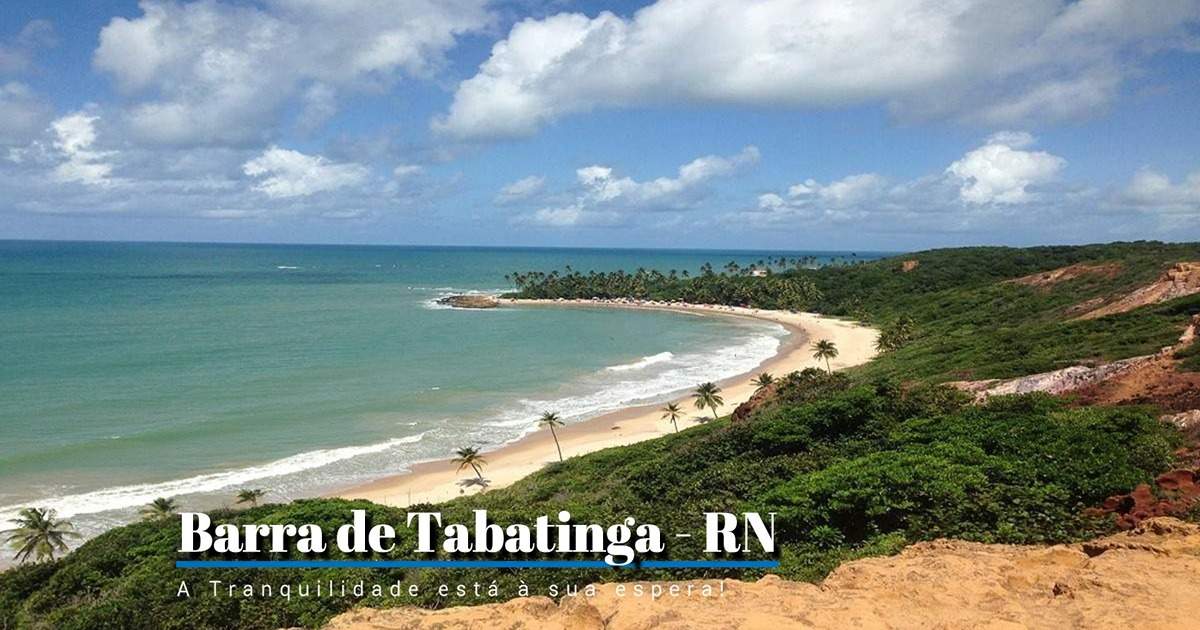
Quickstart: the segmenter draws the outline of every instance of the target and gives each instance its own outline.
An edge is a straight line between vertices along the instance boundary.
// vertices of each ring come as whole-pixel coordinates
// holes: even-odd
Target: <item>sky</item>
[[[975,244],[1027,245],[1149,239],[1200,240],[1200,0],[667,0],[605,3],[562,0],[262,0],[14,2],[0,16],[0,238],[534,246],[904,250]]]

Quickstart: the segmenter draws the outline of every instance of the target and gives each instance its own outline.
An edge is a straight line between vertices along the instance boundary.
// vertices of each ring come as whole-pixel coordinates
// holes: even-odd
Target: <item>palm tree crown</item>
[[[564,426],[564,422],[560,418],[557,413],[546,411],[541,416],[538,422],[540,427],[549,427],[557,449],[560,462],[563,461],[562,451],[556,433],[556,427]]]
[[[676,403],[672,402],[660,410],[663,412],[662,419],[670,421],[674,426],[675,432],[679,433],[679,428],[677,423],[678,419],[684,415],[684,413],[680,406]]]
[[[15,560],[19,562],[26,562],[32,558],[37,562],[54,559],[54,553],[66,553],[68,549],[65,539],[80,537],[69,521],[56,519],[56,510],[30,507],[19,510],[18,517],[10,522],[17,526],[0,532],[6,542],[16,551]]]
[[[253,507],[257,507],[259,500],[265,496],[266,492],[262,489],[254,488],[256,489],[244,489],[238,492],[237,497],[237,504],[248,503]]]
[[[834,342],[827,339],[821,339],[814,346],[815,351],[812,358],[819,360],[824,359],[827,365],[827,370],[831,375],[832,371],[829,360],[838,356],[838,350]]]
[[[694,393],[696,407],[700,409],[708,408],[712,410],[715,420],[717,417],[717,409],[724,404],[724,400],[720,395],[721,389],[711,382],[707,382],[698,386]]]
[[[178,508],[176,500],[172,498],[165,498],[161,497],[155,499],[149,504],[142,508],[140,512],[145,520],[156,520],[166,518],[174,514]]]
[[[752,382],[752,384],[756,385],[756,389],[760,390],[774,383],[776,379],[770,374],[765,372],[758,375]]]
[[[482,480],[482,466],[486,465],[486,461],[480,453],[478,449],[474,447],[463,447],[455,451],[456,456],[452,461],[452,463],[458,464],[458,472],[468,467],[472,469],[480,480]]]

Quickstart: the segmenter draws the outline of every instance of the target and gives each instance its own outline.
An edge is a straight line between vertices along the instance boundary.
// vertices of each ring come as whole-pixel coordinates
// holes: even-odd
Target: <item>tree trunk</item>
[[[563,456],[560,444],[559,443],[554,426],[552,424],[550,427],[557,449],[560,462],[564,461],[563,460]]]

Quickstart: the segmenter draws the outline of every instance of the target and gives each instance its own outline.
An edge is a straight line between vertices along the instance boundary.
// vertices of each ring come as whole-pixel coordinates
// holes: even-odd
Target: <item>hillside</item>
[[[942,540],[912,545],[893,557],[856,560],[842,565],[818,585],[790,582],[769,575],[756,582],[726,581],[719,597],[668,595],[653,599],[616,593],[614,584],[601,584],[594,596],[567,597],[557,604],[545,596],[494,604],[432,611],[413,608],[352,611],[333,619],[326,630],[368,630],[390,628],[454,630],[481,627],[519,627],[531,629],[624,630],[653,628],[684,629],[700,627],[842,629],[852,622],[855,627],[923,630],[929,628],[1027,628],[1033,630],[1117,627],[1172,629],[1192,626],[1195,612],[1188,604],[1200,583],[1200,527],[1163,517],[1128,532],[1082,544],[1045,547],[990,545]],[[682,594],[705,584],[718,588],[714,581],[677,583]]]
[[[1200,295],[1188,295],[1103,317],[1078,319],[1076,306],[1110,304],[1152,282],[1178,261],[1200,260],[1200,245],[1141,243],[1067,248],[937,250],[861,265],[781,272],[813,308],[889,326],[902,317],[911,318],[911,334],[872,364],[835,376],[812,370],[787,377],[771,388],[774,394],[732,420],[726,418],[653,441],[598,452],[548,467],[510,487],[466,496],[438,507],[451,520],[466,521],[471,509],[484,508],[499,522],[530,522],[539,515],[570,510],[577,520],[610,523],[629,515],[672,532],[699,532],[703,510],[779,512],[780,577],[815,582],[848,560],[895,553],[909,544],[943,538],[1002,544],[1064,544],[1116,531],[1115,515],[1091,510],[1178,465],[1188,438],[1178,427],[1158,420],[1161,410],[1151,406],[1083,406],[1045,394],[995,398],[977,405],[968,394],[935,384],[946,380],[1018,376],[1081,362],[1114,360],[1149,353],[1175,342],[1200,305]],[[322,580],[365,580],[426,587],[415,601],[368,597],[363,605],[385,607],[411,603],[429,608],[490,602],[488,597],[439,597],[430,585],[494,581],[509,596],[522,580],[535,589],[558,583],[729,577],[756,581],[761,571],[689,571],[686,576],[664,571],[360,570],[175,570],[177,523],[169,521],[134,524],[101,535],[61,560],[0,573],[0,618],[16,628],[184,628],[316,626],[360,602],[349,596],[318,599],[176,598],[180,580],[285,583]],[[370,509],[374,521],[403,522],[404,510],[341,500],[314,499],[214,515],[215,519],[237,523],[311,522],[333,529],[354,507]],[[758,277],[712,275],[706,279],[673,279],[645,289],[658,300],[709,282],[716,295],[734,295]],[[700,558],[701,536],[671,541],[668,558]],[[1177,517],[1194,517],[1190,504],[1179,504]],[[1187,350],[1173,369],[1190,370]],[[411,549],[412,540],[401,539],[396,549]]]

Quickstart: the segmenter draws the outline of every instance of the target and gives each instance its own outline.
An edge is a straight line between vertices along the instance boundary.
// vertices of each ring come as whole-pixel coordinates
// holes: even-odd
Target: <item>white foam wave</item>
[[[386,451],[397,446],[419,442],[424,437],[424,433],[390,440],[376,444],[311,451],[284,458],[267,464],[216,473],[210,473],[172,481],[122,486],[28,502],[38,507],[55,509],[62,518],[83,514],[93,514],[142,506],[157,498],[218,491],[254,481],[302,472],[359,456]],[[0,506],[0,522],[8,522],[24,505]]]
[[[750,371],[777,353],[782,337],[788,333],[782,326],[775,326],[769,334],[756,335],[739,343],[703,353],[685,354],[665,359],[656,359],[667,352],[645,357],[640,363],[653,357],[657,358],[630,376],[613,381],[613,374],[622,374],[631,370],[614,370],[608,368],[579,384],[585,393],[553,399],[524,399],[517,401],[517,405],[492,417],[485,427],[516,429],[522,430],[508,441],[513,441],[537,429],[537,418],[546,410],[554,411],[565,420],[580,420],[625,407],[656,402],[690,389],[703,382],[724,380]],[[661,370],[655,373],[655,365]]]
[[[301,268],[297,266],[293,266],[279,265],[276,269],[283,270],[296,270]]]
[[[670,351],[660,353],[646,356],[635,362],[607,367],[606,370],[612,372],[620,372],[638,370],[657,364],[671,361],[675,355]]]

